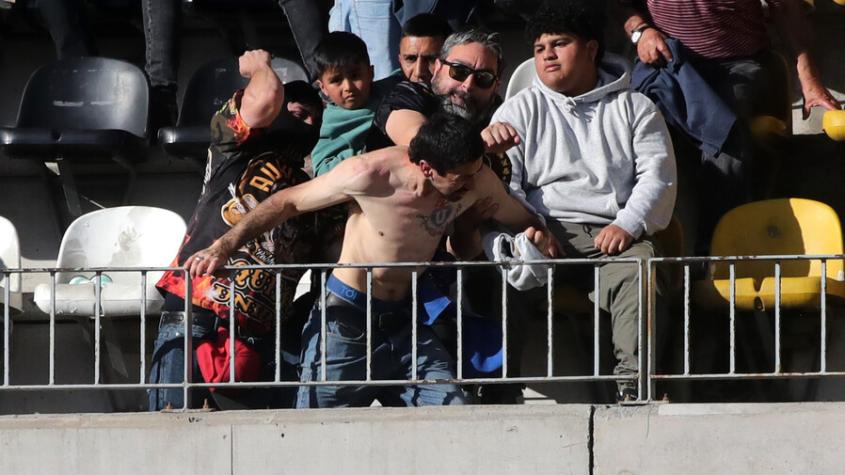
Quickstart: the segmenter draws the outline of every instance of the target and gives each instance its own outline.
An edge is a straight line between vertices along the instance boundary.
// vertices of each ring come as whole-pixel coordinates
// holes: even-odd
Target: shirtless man
[[[274,194],[210,247],[195,254],[187,266],[194,277],[210,273],[226,262],[227,255],[245,240],[292,217],[340,203],[351,202],[340,259],[341,264],[430,261],[449,224],[474,204],[485,200],[495,208],[493,219],[515,231],[524,230],[547,255],[556,256],[555,245],[536,217],[508,194],[495,174],[482,161],[483,143],[478,132],[468,121],[453,115],[437,114],[423,126],[408,148],[391,147],[348,159],[328,173],[306,183]],[[365,380],[366,370],[366,269],[346,267],[335,269],[327,284],[326,380],[334,381]],[[374,268],[372,274],[372,380],[410,379],[413,370],[409,294],[412,272],[421,268]],[[463,404],[464,396],[456,385],[446,384],[387,388],[352,386],[301,386],[297,407],[368,406],[376,397],[384,404],[424,405]],[[418,326],[417,376],[424,381],[455,378],[454,362],[428,326]],[[321,376],[320,339],[321,309],[316,305],[303,333],[302,383],[317,380]],[[420,296],[427,282],[420,276]],[[425,320],[422,306],[417,316]]]

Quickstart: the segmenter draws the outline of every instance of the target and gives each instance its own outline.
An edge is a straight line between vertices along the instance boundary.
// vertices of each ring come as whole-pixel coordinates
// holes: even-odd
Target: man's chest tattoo
[[[427,216],[418,214],[417,217],[421,225],[426,232],[433,237],[438,237],[442,235],[446,227],[460,212],[462,205],[460,202],[451,202],[442,197],[436,204],[431,213]]]

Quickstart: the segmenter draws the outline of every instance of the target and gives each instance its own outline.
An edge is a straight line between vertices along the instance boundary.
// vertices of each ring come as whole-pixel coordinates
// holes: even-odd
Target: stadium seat
[[[132,163],[145,157],[147,138],[149,87],[144,73],[132,64],[108,58],[81,57],[61,60],[42,66],[31,75],[24,88],[15,127],[0,127],[0,146],[11,158],[32,159],[47,162],[56,162],[70,213],[74,217],[81,213],[71,162],[100,162],[104,159],[112,159],[130,172],[130,190],[134,176]]]
[[[715,229],[710,251],[714,256],[788,255],[824,255],[843,254],[843,239],[839,217],[830,206],[813,200],[792,198],[754,202],[735,208],[724,215]],[[751,311],[772,309],[775,304],[775,290],[774,261],[738,261],[735,266],[735,300],[737,309]],[[782,260],[781,265],[781,307],[785,309],[796,308],[818,308],[820,304],[821,282],[821,263],[817,260]],[[694,283],[693,294],[696,302],[709,308],[724,308],[730,298],[729,263],[721,262],[711,265],[710,278]],[[827,265],[827,295],[836,298],[845,298],[845,273],[842,260],[828,260]]]
[[[517,66],[509,79],[506,90],[505,99],[507,99],[517,94],[521,90],[530,86],[536,76],[536,71],[534,67],[534,58],[529,58]]]
[[[182,241],[186,228],[184,220],[177,214],[165,209],[140,206],[127,206],[99,210],[86,214],[77,219],[69,226],[62,239],[56,266],[60,268],[145,267],[166,267],[171,264]],[[141,314],[141,272],[127,272],[103,271],[101,292],[101,316],[124,316]],[[96,287],[92,281],[96,278],[94,272],[57,272],[56,315],[95,316]],[[147,300],[145,309],[148,314],[159,310],[163,300],[155,286],[162,272],[148,272],[145,290]],[[34,301],[45,314],[50,312],[52,283],[37,285],[34,294]]]
[[[826,111],[823,116],[822,126],[824,131],[832,140],[839,141],[845,141],[845,110],[833,110],[831,111]]]
[[[210,139],[209,123],[212,117],[233,94],[236,90],[246,86],[247,80],[239,74],[237,59],[222,59],[208,62],[196,70],[188,82],[176,127],[164,127],[158,131],[158,141],[169,155],[204,163],[206,158]],[[273,68],[284,83],[296,80],[307,80],[305,70],[295,62],[282,58],[274,58],[272,62]]]
[[[20,248],[17,230],[11,221],[3,217],[0,217],[0,265],[5,269],[16,269],[21,268],[21,261]],[[4,311],[2,306],[5,302],[5,287],[9,286],[10,294],[9,306],[11,315],[18,314],[22,311],[21,284],[21,277],[20,273],[11,274],[7,279],[4,275],[0,280],[0,320],[2,320]]]

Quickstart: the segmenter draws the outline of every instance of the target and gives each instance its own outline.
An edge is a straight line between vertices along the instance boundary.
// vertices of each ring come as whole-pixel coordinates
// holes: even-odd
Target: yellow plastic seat
[[[826,111],[823,116],[822,127],[825,133],[832,139],[836,141],[845,141],[845,110],[832,110],[830,111]],[[845,0],[843,0],[843,4],[845,4]]]
[[[837,214],[830,206],[813,200],[793,198],[759,201],[738,207],[725,214],[716,227],[711,246],[711,254],[715,256],[816,255],[843,254],[843,244],[841,224]],[[767,310],[775,307],[775,261],[737,261],[735,267],[735,301],[738,310]],[[821,285],[821,260],[782,260],[781,265],[781,308],[816,308],[820,305]],[[723,308],[730,300],[729,264],[725,261],[711,265],[711,278],[696,282],[693,289],[693,295],[696,302],[706,306]],[[845,273],[842,260],[828,260],[827,265],[827,296],[845,299]]]

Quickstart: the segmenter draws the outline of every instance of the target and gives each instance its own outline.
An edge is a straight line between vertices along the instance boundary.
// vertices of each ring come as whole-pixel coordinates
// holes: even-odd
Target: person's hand
[[[194,278],[206,275],[210,275],[227,261],[230,254],[218,240],[207,248],[199,251],[190,256],[184,263],[184,268],[189,271],[192,278]]]
[[[824,86],[818,79],[805,80],[802,84],[803,106],[803,119],[807,120],[813,107],[822,107],[828,110],[836,110],[841,108],[839,103]]]
[[[508,123],[497,122],[491,124],[481,132],[481,136],[484,143],[486,152],[497,154],[503,153],[512,147],[520,143],[520,139],[515,129]]]
[[[637,51],[639,59],[645,63],[654,66],[667,63],[672,61],[673,57],[669,48],[665,41],[665,37],[660,31],[652,27],[644,29],[637,45]]]
[[[259,69],[263,67],[270,67],[272,57],[266,50],[247,50],[239,59],[239,73],[244,77],[248,79]]]
[[[609,255],[615,255],[623,252],[628,249],[633,241],[633,236],[617,225],[610,224],[602,229],[600,233],[594,238],[594,246],[604,254]]]
[[[542,253],[551,258],[555,258],[562,257],[564,254],[557,240],[549,230],[532,226],[527,228],[524,232],[525,235]]]

